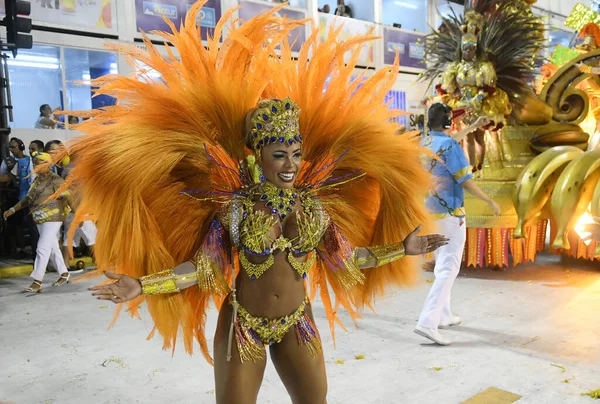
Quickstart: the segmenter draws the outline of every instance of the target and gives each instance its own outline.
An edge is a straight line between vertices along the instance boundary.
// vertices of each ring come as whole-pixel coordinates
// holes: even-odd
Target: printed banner
[[[34,23],[39,22],[52,23],[67,26],[77,26],[116,29],[116,21],[115,14],[113,9],[116,5],[116,0],[29,0],[31,5],[31,10],[30,17]],[[5,11],[4,1],[2,1],[0,7],[0,13],[4,15]]]
[[[178,27],[196,0],[135,0],[137,31],[149,32],[154,30],[170,32],[170,29],[163,19],[164,16],[169,19]],[[201,36],[205,40],[209,33],[211,34],[221,16],[221,0],[208,0],[198,16],[201,27]]]
[[[397,52],[399,53],[400,59],[400,66],[404,67],[419,68],[424,69],[426,66],[424,59],[425,49],[425,35],[420,35],[416,33],[405,31],[398,29],[385,27],[384,30],[384,64],[393,64]]]
[[[260,4],[248,1],[240,1],[241,8],[239,10],[239,16],[241,20],[246,21],[263,12],[272,8],[273,6],[266,4]],[[293,44],[291,51],[298,52],[306,40],[306,26],[300,26],[291,31],[288,37],[290,44]],[[275,14],[276,16],[289,19],[290,20],[302,20],[306,18],[306,11],[293,10],[285,7]]]
[[[319,13],[319,33],[321,40],[325,40],[332,27],[338,27],[342,25],[338,38],[343,41],[355,36],[368,34],[370,30],[374,28],[374,24],[368,22],[342,17],[336,17],[335,15]],[[374,53],[375,51],[374,42],[370,41],[363,45],[357,64],[363,66],[373,66],[375,58]],[[345,56],[349,59],[349,54]]]

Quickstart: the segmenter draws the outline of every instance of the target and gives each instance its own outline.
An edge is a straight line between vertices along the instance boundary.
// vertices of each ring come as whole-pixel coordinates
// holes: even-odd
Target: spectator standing
[[[34,127],[37,129],[54,129],[56,126],[56,120],[51,118],[54,112],[48,104],[44,104],[39,107],[39,111],[40,115],[37,120]]]
[[[40,152],[44,151],[44,143],[40,140],[33,140],[29,145],[29,153],[30,157],[34,152]]]
[[[25,146],[22,140],[14,137],[9,140],[9,150],[14,159],[8,159],[1,162],[0,169],[0,183],[15,183],[17,190],[17,197],[16,202],[23,200],[26,196],[36,176],[33,170],[32,162],[30,156],[24,155]],[[33,256],[35,256],[39,235],[35,225],[29,216],[27,210],[24,210],[11,221],[14,226],[16,244],[16,257],[21,259],[27,257],[24,249],[25,245],[23,228],[29,227],[30,243]]]
[[[345,5],[344,0],[338,0],[337,5],[338,3],[335,14],[336,15],[351,18],[353,18],[353,14],[351,9],[349,6]]]
[[[68,192],[63,193],[57,200],[46,201],[60,188],[64,181],[49,169],[37,176],[25,198],[4,213],[4,220],[29,206],[40,235],[39,243],[34,264],[34,269],[31,276],[35,281],[24,291],[33,292],[42,292],[42,283],[48,263],[51,259],[61,277],[52,285],[60,286],[69,281],[70,276],[64,263],[59,244],[58,234],[71,204]],[[52,158],[48,153],[36,152],[33,157],[35,166],[48,165],[52,164]]]

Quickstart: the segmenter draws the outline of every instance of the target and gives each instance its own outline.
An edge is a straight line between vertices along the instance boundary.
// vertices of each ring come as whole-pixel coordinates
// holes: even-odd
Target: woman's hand
[[[478,128],[489,125],[491,121],[490,121],[489,117],[485,116],[481,116],[479,117],[478,117],[474,124]]]
[[[440,247],[448,244],[449,239],[442,235],[436,234],[424,236],[417,236],[421,229],[421,224],[403,240],[405,255],[420,255],[432,252],[436,250]]]
[[[488,201],[488,207],[489,205],[490,209],[494,211],[494,215],[498,217],[501,213],[500,207],[495,201],[491,200]]]
[[[11,208],[4,212],[3,217],[5,221],[11,216],[15,213],[15,211],[14,207],[11,207]]]
[[[92,295],[97,297],[97,299],[104,300],[109,300],[115,303],[122,303],[134,299],[142,294],[142,288],[140,283],[137,279],[124,275],[117,274],[109,272],[105,272],[106,278],[118,280],[116,282],[109,284],[90,287],[89,290],[93,291]]]

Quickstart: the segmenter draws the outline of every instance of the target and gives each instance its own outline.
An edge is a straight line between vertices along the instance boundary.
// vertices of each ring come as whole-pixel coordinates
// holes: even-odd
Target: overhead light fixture
[[[110,66],[111,69],[117,69],[117,63],[111,63]]]
[[[91,75],[88,73],[84,73],[82,76],[82,80],[87,81],[91,80]]]
[[[59,59],[55,57],[38,56],[34,55],[31,55],[20,53],[16,59],[16,61],[26,61],[30,62],[47,63],[57,64],[59,63]]]
[[[418,6],[414,4],[403,1],[394,1],[394,4],[398,6],[413,9],[418,9]]]
[[[118,70],[115,68],[111,68],[109,72],[111,74],[118,74]]]
[[[22,61],[12,60],[9,59],[7,62],[9,66],[31,67],[32,68],[52,69],[56,70],[60,68],[59,64],[43,63],[38,63]]]

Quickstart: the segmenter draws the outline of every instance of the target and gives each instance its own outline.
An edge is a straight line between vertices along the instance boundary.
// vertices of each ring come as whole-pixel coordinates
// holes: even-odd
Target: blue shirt
[[[17,159],[18,169],[19,191],[19,201],[25,198],[33,181],[33,177],[26,178],[31,172],[31,161],[29,156],[25,156],[22,158]]]
[[[422,160],[427,170],[433,175],[434,187],[426,201],[426,208],[440,219],[448,214],[458,217],[464,217],[464,191],[460,184],[473,177],[472,170],[461,146],[453,139],[442,132],[432,131],[421,142],[422,146],[428,149],[439,157],[440,161],[431,156],[423,156]]]

